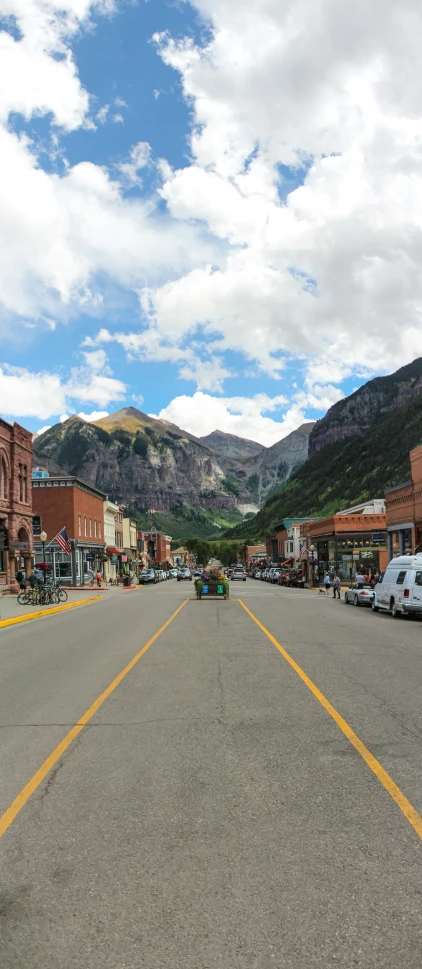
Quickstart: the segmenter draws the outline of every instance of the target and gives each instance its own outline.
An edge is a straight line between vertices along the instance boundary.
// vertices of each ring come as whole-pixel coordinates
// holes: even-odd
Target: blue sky
[[[239,0],[104,2],[68,0],[64,17],[58,0],[9,1],[15,17],[0,21],[0,58],[9,88],[0,99],[0,266],[0,411],[8,419],[17,419],[34,432],[75,411],[90,418],[131,404],[170,419],[199,435],[218,427],[272,444],[305,420],[321,418],[330,405],[374,375],[392,370],[419,354],[420,283],[414,270],[415,254],[404,229],[413,216],[400,166],[408,131],[404,94],[397,106],[386,95],[396,68],[389,2],[383,39],[369,33],[364,56],[358,42],[359,18],[351,25],[349,54],[339,58],[329,0],[313,13],[321,49],[316,50],[304,0],[297,10],[284,0],[277,11],[268,0],[252,0],[246,9]],[[400,177],[400,209],[385,205],[388,184],[397,197],[396,177],[376,143],[381,124]],[[384,45],[385,74],[372,84],[371,72],[379,45]],[[296,30],[287,30],[286,13],[297,19]],[[357,63],[362,76],[360,89],[354,83]]]

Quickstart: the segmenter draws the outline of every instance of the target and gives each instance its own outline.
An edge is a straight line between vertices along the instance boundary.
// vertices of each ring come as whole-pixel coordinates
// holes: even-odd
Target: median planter
[[[216,597],[217,598],[229,599],[230,595],[229,583],[225,576],[212,574],[208,575],[204,574],[202,577],[198,577],[195,581],[195,587],[197,599]]]

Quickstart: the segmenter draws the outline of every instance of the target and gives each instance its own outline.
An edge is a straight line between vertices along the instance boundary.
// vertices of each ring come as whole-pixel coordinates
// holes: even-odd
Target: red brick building
[[[4,588],[16,592],[18,587],[15,580],[15,574],[18,568],[24,566],[28,575],[31,570],[33,551],[31,479],[32,459],[32,434],[16,423],[10,424],[0,418],[0,585]]]
[[[165,567],[167,562],[170,567],[171,545],[171,537],[158,530],[154,527],[145,533],[144,538],[147,552],[148,564]]]
[[[422,444],[410,451],[411,479],[400,485],[387,491],[385,497],[389,560],[396,556],[422,550]]]
[[[104,530],[104,514],[103,505],[106,495],[75,477],[70,476],[53,476],[32,480],[33,503],[34,513],[41,516],[42,528],[47,534],[46,553],[46,561],[52,563],[55,577],[65,584],[82,585],[86,583],[88,570],[92,568],[103,573],[103,566],[105,549]],[[69,557],[54,540],[57,535],[65,526],[71,543],[72,553]],[[35,541],[36,556],[41,556],[43,550],[38,540]]]

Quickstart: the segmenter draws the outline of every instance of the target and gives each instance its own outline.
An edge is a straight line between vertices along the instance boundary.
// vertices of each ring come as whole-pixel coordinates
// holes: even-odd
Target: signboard
[[[386,533],[382,532],[378,532],[380,533],[373,533],[372,536],[372,541],[375,542],[386,543]]]
[[[201,594],[208,594],[209,587],[207,586],[209,585],[203,585],[203,587],[201,591]]]
[[[94,555],[91,553],[87,553],[86,556],[86,561],[94,561]]]
[[[9,544],[10,549],[13,550],[28,551],[29,549],[29,543],[25,542],[11,541]]]
[[[33,516],[33,533],[34,537],[39,537],[41,534],[42,529],[42,525],[41,516]]]
[[[224,589],[223,585],[218,585],[217,588],[217,593],[218,595],[222,595],[224,593]]]

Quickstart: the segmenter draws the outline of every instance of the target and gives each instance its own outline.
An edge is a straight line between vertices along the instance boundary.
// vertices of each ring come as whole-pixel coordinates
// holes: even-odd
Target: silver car
[[[360,585],[356,584],[347,589],[344,595],[344,600],[346,604],[352,604],[356,606],[366,605],[368,606],[372,606],[372,602],[374,598],[375,594],[374,590],[371,585],[366,584]]]

